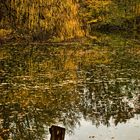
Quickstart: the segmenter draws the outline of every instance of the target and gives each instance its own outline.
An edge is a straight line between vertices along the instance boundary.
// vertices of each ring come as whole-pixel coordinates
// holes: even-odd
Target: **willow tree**
[[[48,35],[52,37],[57,37],[63,40],[67,38],[70,38],[82,36],[84,35],[84,33],[81,28],[78,15],[78,3],[74,0],[27,0],[11,0],[11,6],[16,12],[16,17],[15,24],[16,22],[16,27],[24,30],[29,31],[34,34],[46,33]]]

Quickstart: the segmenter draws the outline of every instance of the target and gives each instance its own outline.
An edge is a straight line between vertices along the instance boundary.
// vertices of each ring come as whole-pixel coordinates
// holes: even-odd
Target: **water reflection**
[[[2,139],[6,140],[9,138],[17,140],[18,139],[28,139],[39,140],[47,139],[48,131],[48,127],[53,124],[60,124],[66,127],[67,131],[69,132],[73,131],[76,125],[80,123],[82,117],[87,121],[91,121],[94,125],[99,126],[101,125],[110,126],[110,119],[116,125],[123,122],[127,123],[127,121],[135,116],[135,114],[140,114],[140,57],[140,50],[137,43],[129,42],[121,42],[119,45],[114,41],[110,42],[107,42],[106,46],[100,46],[96,45],[90,46],[61,46],[55,47],[51,46],[23,45],[2,46],[0,49],[1,50],[0,59],[0,105],[0,135]],[[110,46],[111,43],[115,45]]]

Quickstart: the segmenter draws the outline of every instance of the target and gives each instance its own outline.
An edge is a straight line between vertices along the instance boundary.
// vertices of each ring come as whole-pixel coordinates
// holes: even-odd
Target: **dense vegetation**
[[[139,21],[140,21],[140,0],[131,1],[133,0],[29,0],[31,1],[25,0],[1,0],[0,7],[0,37],[2,41],[6,37],[11,33],[13,38],[17,40],[20,38],[28,40],[49,40],[47,39],[56,40],[68,40],[66,39],[81,37],[86,35],[87,36],[95,30],[104,30],[111,31],[115,29],[127,30],[131,31],[134,29],[138,31],[140,27]],[[11,35],[9,38],[11,39]]]

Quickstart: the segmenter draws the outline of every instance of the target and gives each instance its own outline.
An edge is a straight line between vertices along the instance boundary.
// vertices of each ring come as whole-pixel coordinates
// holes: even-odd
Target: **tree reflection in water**
[[[80,124],[80,119],[83,118],[90,121],[97,126],[101,124],[109,126],[111,118],[113,120],[115,125],[122,122],[127,122],[128,119],[133,118],[135,114],[140,114],[140,75],[139,71],[140,63],[139,55],[136,54],[138,48],[132,48],[118,47],[120,48],[94,46],[81,48],[77,46],[58,47],[40,46],[4,46],[0,48],[2,52],[0,62],[0,78],[1,82],[0,89],[0,136],[5,140],[9,138],[17,140],[20,139],[27,139],[39,140],[46,139],[48,132],[48,128],[53,124],[61,124],[71,133],[77,124]]]

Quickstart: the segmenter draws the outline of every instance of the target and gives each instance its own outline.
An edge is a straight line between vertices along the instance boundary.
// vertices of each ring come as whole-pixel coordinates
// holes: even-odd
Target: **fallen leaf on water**
[[[95,136],[89,136],[89,138],[95,138]]]

